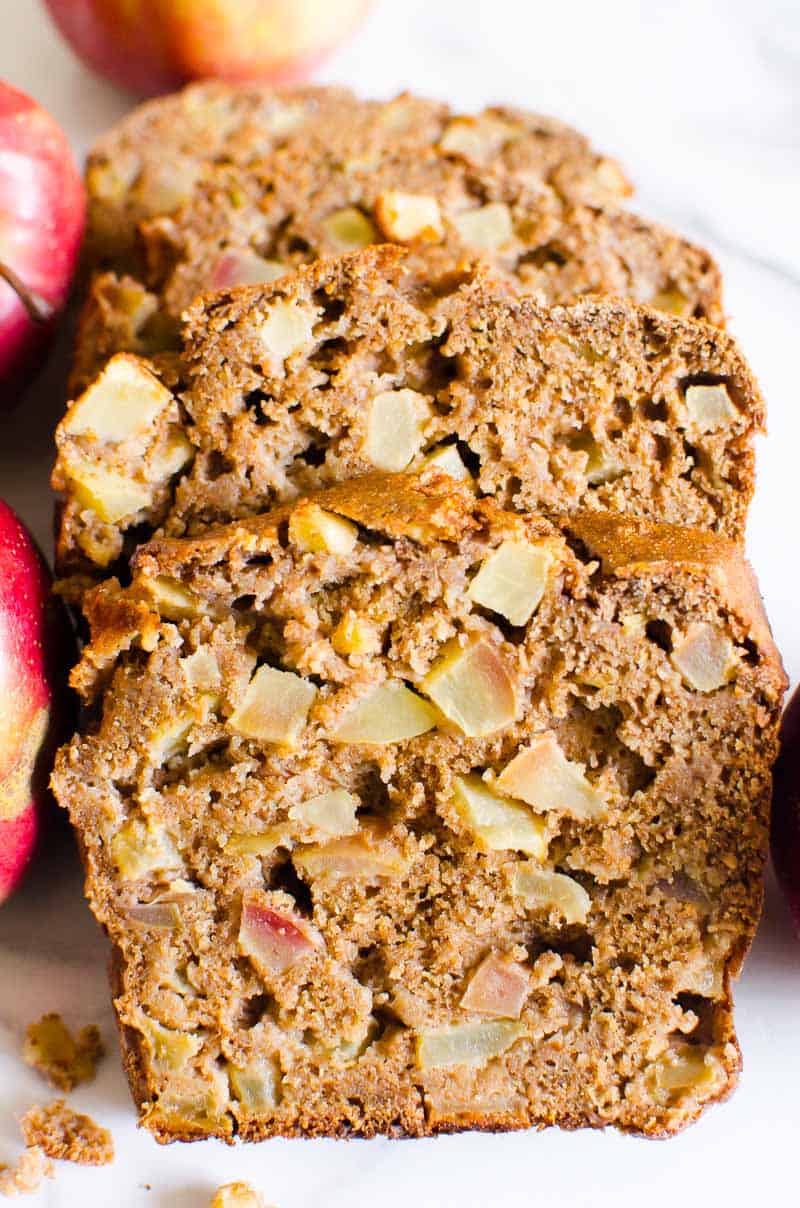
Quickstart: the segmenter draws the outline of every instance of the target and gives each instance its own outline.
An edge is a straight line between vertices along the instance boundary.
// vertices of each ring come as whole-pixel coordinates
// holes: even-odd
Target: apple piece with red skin
[[[56,25],[76,53],[90,68],[123,88],[142,95],[158,95],[192,80],[214,77],[231,81],[261,80],[273,84],[289,84],[304,77],[354,29],[369,7],[368,0],[119,0],[45,0]]]
[[[277,908],[261,895],[252,892],[244,896],[239,934],[239,945],[242,951],[251,958],[259,969],[266,974],[279,975],[323,946],[323,940],[316,928],[291,909]]]
[[[71,714],[66,676],[76,657],[74,638],[62,603],[51,594],[51,579],[41,554],[21,521],[7,504],[0,500],[0,902],[5,900],[21,880],[45,826],[50,808],[56,818],[47,785],[55,747],[64,736]]]
[[[39,365],[53,332],[56,318],[64,306],[77,263],[85,216],[85,190],[65,134],[50,114],[25,94],[0,80],[0,396],[3,408],[14,402]]]
[[[773,861],[778,878],[786,897],[797,933],[800,938],[800,686],[793,693],[783,717],[780,736],[780,753],[774,769],[774,777],[771,844]]]

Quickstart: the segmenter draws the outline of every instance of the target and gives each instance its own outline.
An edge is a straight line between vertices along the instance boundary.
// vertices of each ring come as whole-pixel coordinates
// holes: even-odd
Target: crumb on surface
[[[29,1145],[21,1154],[15,1166],[11,1167],[6,1164],[0,1165],[0,1194],[9,1198],[31,1193],[37,1190],[45,1177],[53,1178],[53,1165],[39,1145]]]
[[[266,1208],[263,1198],[249,1183],[237,1181],[220,1186],[215,1193],[209,1208]]]
[[[67,1106],[63,1099],[58,1099],[43,1107],[35,1105],[21,1118],[21,1129],[27,1146],[40,1146],[47,1157],[89,1165],[104,1165],[113,1161],[114,1153],[113,1138],[108,1130],[96,1124],[90,1116],[76,1112]]]
[[[83,1027],[74,1037],[58,1013],[47,1013],[39,1021],[29,1025],[22,1054],[26,1063],[36,1069],[54,1086],[63,1091],[70,1091],[76,1086],[94,1079],[98,1063],[105,1051],[97,1025]]]

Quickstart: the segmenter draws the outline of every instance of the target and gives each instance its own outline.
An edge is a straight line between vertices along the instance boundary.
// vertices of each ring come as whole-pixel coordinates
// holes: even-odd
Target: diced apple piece
[[[491,952],[480,964],[473,974],[461,1001],[461,1006],[466,1010],[498,1018],[518,1019],[530,989],[529,975],[525,967],[507,956]]]
[[[585,923],[591,904],[589,896],[581,885],[571,877],[544,869],[528,860],[517,865],[512,875],[512,892],[523,900],[527,906],[543,909],[561,915],[568,924]]]
[[[692,303],[677,287],[668,287],[657,291],[650,300],[650,305],[667,313],[683,317],[691,317]]]
[[[150,735],[148,741],[148,749],[150,760],[154,766],[159,767],[184,750],[186,746],[186,741],[194,721],[194,714],[184,712],[170,719],[156,728]]]
[[[135,1025],[143,1033],[154,1066],[164,1071],[178,1071],[188,1064],[198,1053],[202,1047],[202,1040],[198,1036],[169,1028],[144,1013],[140,1012]]]
[[[606,809],[603,799],[587,779],[579,765],[567,759],[552,732],[547,732],[534,739],[528,747],[521,749],[497,777],[496,787],[512,796],[520,799],[539,811],[559,811],[579,820],[592,820],[604,817]]]
[[[468,246],[484,251],[492,252],[497,251],[512,240],[514,233],[511,211],[505,203],[490,203],[476,209],[465,210],[454,217],[453,222],[461,238]]]
[[[359,803],[358,799],[345,790],[339,789],[323,793],[291,807],[289,811],[289,818],[311,828],[324,837],[340,837],[355,834],[358,829],[356,814]]]
[[[141,359],[132,355],[121,353],[111,358],[99,376],[70,408],[62,423],[62,430],[72,436],[89,435],[102,442],[119,443],[133,436],[146,434],[158,415],[174,400],[171,393]]]
[[[406,469],[422,447],[425,427],[432,414],[430,403],[426,397],[413,390],[407,388],[380,392],[371,401],[369,412],[367,434],[363,449],[365,456],[376,468],[390,472],[400,472]]]
[[[405,876],[409,866],[408,859],[376,831],[366,826],[359,833],[322,844],[315,844],[296,850],[293,856],[293,862],[300,872],[312,880],[323,877],[355,879],[369,883]]]
[[[472,476],[463,461],[457,447],[453,445],[439,445],[424,457],[419,466],[420,473],[426,470],[438,470],[457,481],[472,481]]]
[[[323,947],[322,937],[310,923],[290,909],[272,907],[267,900],[254,894],[247,894],[243,900],[242,915],[239,932],[239,946],[241,951],[252,958],[257,968],[273,975],[281,974],[299,962],[308,958]]]
[[[455,154],[480,163],[484,163],[498,152],[505,143],[518,139],[524,132],[523,128],[499,118],[486,114],[473,117],[468,116],[455,118],[448,125],[439,141],[439,149],[448,154]]]
[[[146,582],[146,586],[153,598],[162,616],[169,620],[180,620],[194,617],[200,614],[201,603],[198,597],[176,579],[170,576],[160,575]]]
[[[422,688],[445,715],[468,737],[479,737],[490,734],[516,721],[518,707],[514,682],[501,656],[492,644],[483,639],[477,639],[462,647],[455,641],[448,646],[423,680]]]
[[[196,651],[180,660],[182,670],[188,684],[203,693],[216,693],[221,686],[221,673],[214,651],[207,647],[201,645]]]
[[[95,513],[105,523],[113,524],[133,516],[150,505],[153,497],[153,488],[148,484],[136,481],[122,473],[94,465],[82,460],[72,461],[68,471],[78,502]]]
[[[232,834],[226,842],[224,849],[226,853],[234,855],[247,855],[264,856],[269,855],[280,846],[291,846],[292,842],[285,827],[273,826],[262,832],[251,834]]]
[[[261,666],[251,679],[242,701],[231,717],[229,723],[232,729],[248,738],[296,747],[307,720],[307,715],[317,695],[317,687],[294,673],[281,671],[268,666]]]
[[[172,426],[163,442],[149,457],[149,476],[152,482],[163,483],[179,472],[194,456],[194,449],[184,432],[176,426]]]
[[[686,1043],[679,1043],[672,1046],[648,1071],[649,1079],[656,1094],[664,1103],[674,1102],[687,1093],[704,1096],[722,1086],[726,1077],[723,1065],[714,1049]]]
[[[594,191],[598,198],[597,204],[616,206],[620,200],[631,193],[631,187],[627,178],[618,164],[613,160],[603,158],[593,172],[594,182]]]
[[[291,267],[280,262],[262,257],[250,249],[239,249],[226,251],[216,263],[211,275],[211,289],[218,290],[240,286],[267,283],[277,279],[291,271]]]
[[[485,559],[469,587],[467,595],[477,603],[505,617],[512,625],[524,625],[530,619],[543,597],[553,557],[552,549],[544,544],[535,545],[523,540],[507,539]]]
[[[427,732],[435,726],[437,721],[436,711],[423,699],[399,682],[390,681],[375,686],[346,713],[329,737],[335,743],[364,743],[381,745],[406,740]]]
[[[270,1112],[279,1101],[281,1077],[276,1059],[253,1059],[244,1067],[238,1067],[232,1064],[228,1064],[228,1073],[231,1086],[234,1095],[250,1113],[256,1115]]]
[[[738,661],[734,646],[729,637],[712,624],[705,622],[692,622],[681,640],[674,644],[670,657],[673,664],[690,687],[702,692],[711,692],[732,680]]]
[[[326,237],[336,252],[352,251],[376,242],[378,238],[377,230],[368,217],[356,207],[349,206],[336,211],[323,220],[322,225]]]
[[[424,1070],[447,1066],[463,1065],[482,1066],[508,1049],[525,1033],[525,1026],[513,1020],[495,1020],[485,1022],[469,1023],[442,1030],[421,1032],[416,1039],[416,1062],[418,1067]]]
[[[181,916],[179,908],[175,902],[154,902],[137,904],[129,908],[126,913],[127,920],[135,926],[150,929],[173,932],[177,930],[181,923]]]
[[[348,610],[342,617],[331,635],[331,642],[334,649],[338,654],[345,656],[352,654],[361,655],[376,653],[381,647],[381,634],[377,627],[369,621]]]
[[[200,162],[187,157],[171,155],[158,167],[151,167],[149,173],[142,178],[145,183],[144,188],[138,187],[137,191],[144,202],[150,215],[162,215],[171,214],[191,198],[200,176]]]
[[[738,412],[732,401],[725,385],[720,383],[715,385],[696,385],[688,386],[685,392],[685,399],[690,423],[698,431],[704,433],[717,431],[730,425],[738,416]]]
[[[270,357],[282,364],[289,357],[312,343],[316,313],[289,300],[280,300],[273,303],[259,328],[259,336],[263,345]]]
[[[532,815],[527,806],[500,796],[491,790],[478,775],[472,774],[465,777],[456,777],[454,781],[454,804],[459,815],[478,841],[481,850],[520,850],[542,861],[547,857],[546,827],[543,820]]]
[[[443,238],[444,229],[438,200],[432,196],[391,190],[378,195],[375,206],[375,217],[382,232],[388,239],[402,243],[416,241],[437,242]]]
[[[122,879],[126,881],[137,880],[154,871],[163,871],[183,868],[183,862],[172,840],[164,829],[141,817],[135,817],[128,820],[114,836],[111,842],[112,857]]]
[[[293,509],[289,522],[288,532],[289,540],[301,550],[306,552],[344,555],[353,551],[358,539],[358,527],[350,521],[322,508],[317,504],[304,499]]]

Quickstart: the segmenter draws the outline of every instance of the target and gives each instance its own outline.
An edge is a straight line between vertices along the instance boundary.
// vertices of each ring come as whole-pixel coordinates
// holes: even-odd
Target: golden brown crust
[[[676,569],[687,570],[708,582],[718,594],[722,604],[736,616],[747,636],[784,681],[784,689],[789,685],[784,675],[779,652],[774,643],[756,578],[738,545],[716,534],[664,525],[654,525],[635,518],[599,513],[579,513],[564,521],[565,529],[585,544],[591,554],[601,559],[604,573],[623,578],[649,573],[674,574]]]

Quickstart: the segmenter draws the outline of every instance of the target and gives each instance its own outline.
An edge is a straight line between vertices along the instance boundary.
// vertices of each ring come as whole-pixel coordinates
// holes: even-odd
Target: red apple
[[[48,781],[54,748],[63,736],[70,714],[65,675],[75,659],[73,638],[63,606],[51,593],[51,580],[46,565],[28,532],[8,505],[0,500],[0,903],[17,886],[33,853],[49,806]]]
[[[233,81],[258,80],[284,84],[300,78],[346,37],[366,11],[370,0],[45,0],[57,26],[75,51],[91,68],[120,86],[140,94],[155,95],[194,79],[217,77]]]
[[[63,131],[49,113],[24,94],[0,80],[0,396],[4,406],[16,399],[20,390],[40,362],[58,314],[65,303],[78,256],[85,215],[85,195],[82,181]]]
[[[792,696],[784,714],[781,729],[781,750],[774,772],[772,828],[772,856],[777,875],[785,893],[796,929],[800,937],[800,686]]]

